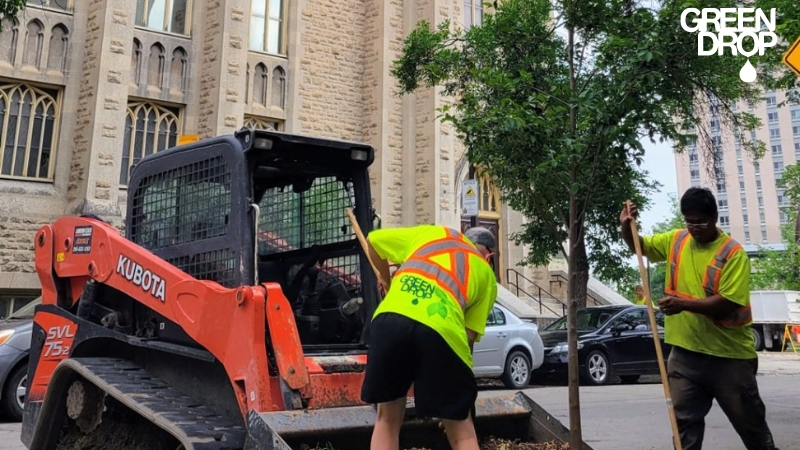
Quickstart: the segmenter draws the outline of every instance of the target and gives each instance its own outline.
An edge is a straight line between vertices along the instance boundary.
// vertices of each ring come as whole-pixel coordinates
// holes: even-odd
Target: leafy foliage
[[[744,107],[736,113],[727,106],[740,99],[758,100],[759,87],[742,82],[738,73],[747,60],[744,56],[698,56],[696,33],[685,32],[680,25],[681,11],[697,0],[662,0],[654,10],[651,2],[631,0],[507,0],[495,2],[496,14],[486,14],[482,25],[463,30],[452,28],[449,20],[434,25],[422,20],[409,35],[391,73],[399,82],[401,95],[436,86],[455,101],[439,109],[443,121],[451,123],[466,147],[469,162],[489,172],[506,202],[529,219],[520,233],[513,236],[517,242],[530,244],[529,263],[544,264],[560,251],[568,258],[568,364],[571,446],[578,448],[581,443],[577,347],[577,309],[585,306],[590,264],[602,278],[625,277],[624,258],[631,253],[620,249],[621,238],[617,219],[624,200],[632,199],[644,211],[647,207],[647,194],[657,187],[640,167],[644,151],[642,138],[672,140],[681,152],[693,141],[708,161],[715,161],[715,146],[700,109],[716,109],[722,125],[742,137],[741,148],[760,158],[766,144],[745,139],[761,122]],[[703,7],[736,7],[736,0],[703,0]],[[706,169],[715,176],[713,163]]]
[[[4,31],[3,30],[3,24],[6,20],[10,20],[14,18],[25,8],[26,4],[26,0],[0,0],[0,32]]]
[[[755,7],[767,10],[776,8],[776,33],[779,39],[778,44],[767,51],[760,59],[761,64],[759,78],[763,78],[760,82],[766,89],[777,90],[786,90],[787,96],[787,102],[796,103],[800,102],[800,78],[782,63],[782,57],[793,43],[800,35],[800,3],[796,0],[755,0]]]
[[[700,149],[712,152],[711,134],[695,112],[718,98],[721,118],[742,135],[759,125],[758,119],[747,111],[735,112],[723,106],[741,98],[757,99],[758,89],[739,80],[739,71],[746,58],[697,56],[697,37],[679,28],[683,1],[663,1],[658,11],[627,1],[593,2],[570,9],[570,2],[555,2],[555,12],[547,0],[509,0],[500,2],[495,14],[486,14],[483,24],[463,32],[445,21],[434,27],[424,20],[406,38],[403,51],[392,72],[398,80],[403,94],[434,86],[457,99],[455,105],[440,108],[442,120],[453,124],[467,148],[469,160],[490,173],[507,203],[530,219],[512,239],[532,246],[525,262],[537,265],[547,264],[562,249],[571,229],[576,232],[570,247],[583,261],[578,262],[581,271],[591,268],[603,279],[621,281],[630,276],[624,264],[630,253],[619,245],[618,214],[624,200],[631,199],[646,211],[649,193],[658,187],[639,166],[645,151],[640,140],[659,136],[674,141],[681,151],[693,138]],[[575,28],[576,38],[572,46],[550,24],[552,11],[559,26],[566,24]],[[764,144],[742,141],[743,148],[756,156],[763,154]],[[736,6],[734,1],[714,0],[703,6]],[[576,203],[576,216],[570,217],[570,199]],[[698,128],[696,135],[683,131]]]
[[[787,223],[781,226],[782,237],[787,249],[780,251],[760,246],[759,251],[760,255],[755,260],[753,264],[754,273],[751,277],[751,285],[753,289],[781,290],[800,290],[800,244],[797,239],[796,232],[796,225],[798,210],[800,206],[800,165],[794,164],[786,167],[781,180],[777,183],[779,188],[784,188],[786,196],[789,200],[789,205],[782,208],[787,214],[789,219]]]

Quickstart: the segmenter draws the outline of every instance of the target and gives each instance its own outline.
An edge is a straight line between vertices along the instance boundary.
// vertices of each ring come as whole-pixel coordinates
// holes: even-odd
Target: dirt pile
[[[481,442],[480,445],[481,450],[569,450],[570,447],[568,443],[561,443],[554,441],[539,443],[520,442],[501,439],[490,438]],[[407,450],[429,450],[424,448],[412,448]]]

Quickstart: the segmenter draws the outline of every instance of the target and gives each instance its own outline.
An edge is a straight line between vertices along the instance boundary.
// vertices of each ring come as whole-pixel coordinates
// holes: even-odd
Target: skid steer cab
[[[282,449],[332,446],[340,450],[368,448],[376,410],[360,401],[370,320],[379,300],[376,280],[345,211],[351,208],[362,231],[368,234],[376,217],[372,209],[368,169],[374,159],[374,149],[368,145],[244,128],[234,134],[197,141],[147,156],[134,166],[129,181],[124,235],[98,217],[63,217],[39,229],[34,238],[36,269],[42,285],[42,304],[36,309],[30,354],[28,386],[21,438],[29,449]],[[520,393],[480,400],[476,406],[478,430],[490,430],[497,437],[566,441],[566,430],[527,397]],[[416,417],[410,402],[402,444],[447,449],[446,438],[433,419]]]

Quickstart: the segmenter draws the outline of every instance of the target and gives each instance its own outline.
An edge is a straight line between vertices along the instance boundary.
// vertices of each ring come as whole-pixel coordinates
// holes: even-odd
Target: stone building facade
[[[436,120],[436,109],[448,101],[432,89],[400,98],[390,72],[392,60],[399,55],[404,37],[420,19],[437,23],[449,17],[457,27],[479,22],[483,12],[479,0],[29,0],[27,8],[14,20],[3,21],[0,36],[0,127],[3,147],[0,153],[0,302],[0,316],[38,295],[38,281],[33,268],[32,238],[37,228],[64,214],[95,213],[119,225],[124,219],[129,168],[143,156],[175,145],[181,135],[213,136],[232,132],[244,126],[271,127],[281,131],[365,142],[377,148],[372,171],[374,205],[386,227],[424,223],[463,225],[459,205],[461,181],[469,176],[463,148],[452,129]],[[514,269],[547,287],[548,270],[518,267],[525,251],[506,238],[520,227],[524,218],[504,205],[487,176],[481,179],[481,222],[497,231],[501,242],[497,267],[501,283],[507,284],[507,269]]]

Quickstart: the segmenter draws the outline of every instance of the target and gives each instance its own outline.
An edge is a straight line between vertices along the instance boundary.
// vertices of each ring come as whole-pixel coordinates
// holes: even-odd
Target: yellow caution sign
[[[800,76],[800,37],[798,37],[783,56],[782,61],[798,76]]]
[[[469,186],[466,191],[465,196],[468,197],[475,197],[476,195],[476,193],[472,186]]]

